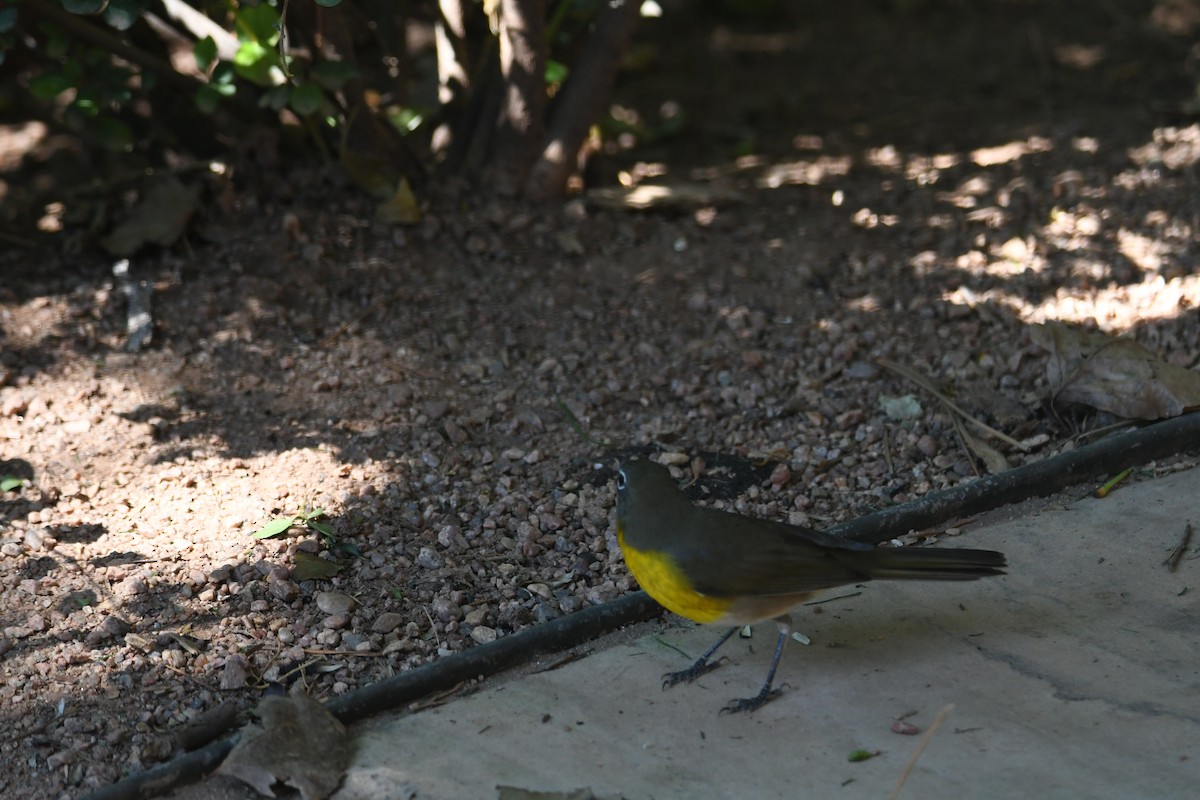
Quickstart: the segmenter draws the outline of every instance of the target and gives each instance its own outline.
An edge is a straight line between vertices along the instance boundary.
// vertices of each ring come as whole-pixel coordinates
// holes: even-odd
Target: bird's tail
[[[974,580],[982,577],[1005,574],[1006,558],[1001,552],[973,549],[946,549],[914,547],[910,548],[882,548],[854,554],[862,558],[856,566],[873,579],[954,580]]]

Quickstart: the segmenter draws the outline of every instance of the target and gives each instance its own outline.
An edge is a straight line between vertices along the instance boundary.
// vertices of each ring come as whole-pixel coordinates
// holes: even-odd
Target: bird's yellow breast
[[[655,600],[670,611],[700,623],[713,623],[723,619],[731,603],[724,599],[703,595],[693,590],[691,582],[670,557],[661,551],[637,550],[627,544],[622,528],[618,524],[617,533],[627,566],[642,588]]]

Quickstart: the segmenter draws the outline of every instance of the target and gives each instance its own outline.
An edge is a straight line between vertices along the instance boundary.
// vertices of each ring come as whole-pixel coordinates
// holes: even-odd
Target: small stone
[[[23,537],[25,546],[34,552],[42,549],[44,544],[44,534],[43,529],[37,528],[31,528],[26,530]]]
[[[446,525],[438,532],[437,540],[440,545],[445,548],[450,548],[459,544],[459,539],[462,538],[460,529],[454,525]]]
[[[319,592],[316,596],[316,605],[321,612],[328,614],[348,614],[357,604],[353,597],[342,593],[334,592]]]
[[[354,650],[358,650],[361,645],[368,642],[367,637],[361,633],[347,632],[342,637],[340,645],[343,649]]]
[[[390,633],[404,623],[405,619],[404,615],[394,612],[384,612],[377,617],[372,625],[371,630],[377,633]]]
[[[461,606],[454,603],[447,597],[439,596],[434,598],[431,604],[432,614],[438,619],[444,622],[463,619],[463,612]]]
[[[488,612],[488,607],[479,607],[465,614],[463,621],[468,625],[477,626],[481,625],[486,619]]]
[[[22,555],[23,551],[21,545],[14,542],[7,542],[0,546],[0,555],[11,557],[16,557]]]
[[[939,451],[938,443],[935,438],[928,434],[920,436],[916,444],[918,450],[924,455],[931,458],[937,455]]]
[[[104,632],[113,637],[122,638],[132,630],[132,625],[123,619],[114,615],[105,618],[99,628]]]
[[[495,641],[499,635],[496,629],[486,626],[475,626],[471,631],[470,636],[476,643],[483,644]]]
[[[132,597],[148,591],[148,585],[145,579],[139,575],[134,575],[127,578],[117,586],[115,592],[120,597]]]
[[[298,587],[290,580],[274,578],[268,581],[268,590],[271,595],[279,600],[286,602],[290,602],[296,598],[299,592]]]
[[[429,569],[437,569],[442,567],[443,563],[443,559],[439,556],[429,547],[422,547],[416,559],[416,565]]]
[[[328,630],[339,630],[345,628],[350,622],[350,618],[349,614],[332,614],[324,619],[321,625]]]
[[[559,608],[565,613],[572,613],[582,608],[583,603],[582,599],[573,595],[566,595],[559,599]]]
[[[247,682],[247,669],[248,663],[242,654],[230,655],[223,667],[219,685],[222,690],[233,690],[245,688]]]

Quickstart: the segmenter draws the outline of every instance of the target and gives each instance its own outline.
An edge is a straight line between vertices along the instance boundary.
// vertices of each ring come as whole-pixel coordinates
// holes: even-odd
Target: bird
[[[885,548],[841,538],[811,528],[700,507],[691,502],[664,466],[644,458],[622,462],[617,475],[616,532],[626,565],[643,590],[666,609],[698,623],[732,626],[686,670],[664,674],[663,688],[692,681],[720,665],[712,656],[740,627],[774,619],[780,634],[763,687],[754,697],[732,700],[721,712],[753,712],[781,694],[772,684],[791,631],[790,610],[823,590],[876,579],[964,581],[1005,574],[1006,558],[1000,551],[954,548]]]

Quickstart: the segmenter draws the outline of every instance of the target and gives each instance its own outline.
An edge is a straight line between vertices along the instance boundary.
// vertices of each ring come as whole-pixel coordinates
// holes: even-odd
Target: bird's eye
[[[624,468],[618,471],[616,484],[618,491],[624,491],[629,483]]]

